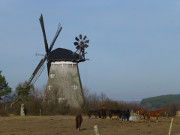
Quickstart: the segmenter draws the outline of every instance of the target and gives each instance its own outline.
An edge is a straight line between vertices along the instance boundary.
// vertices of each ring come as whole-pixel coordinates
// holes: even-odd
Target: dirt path
[[[117,120],[103,119],[88,119],[87,116],[83,116],[83,120],[82,129],[81,131],[76,131],[75,126],[75,116],[27,116],[25,117],[15,116],[13,117],[0,117],[0,135],[95,135],[93,128],[94,125],[97,124],[101,133],[101,135],[168,135],[168,131],[171,119],[172,118],[159,118],[160,122],[156,123],[154,120],[150,123],[147,123],[149,122],[143,120],[139,121],[132,121],[130,122]],[[173,124],[172,131],[172,135],[177,135],[177,133],[180,133],[180,118],[175,118]]]

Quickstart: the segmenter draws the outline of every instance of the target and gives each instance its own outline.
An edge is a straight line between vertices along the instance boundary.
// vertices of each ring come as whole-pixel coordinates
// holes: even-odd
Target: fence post
[[[97,125],[94,125],[94,130],[96,135],[100,135],[100,133]]]
[[[25,104],[21,104],[20,115],[21,116],[25,116],[24,105]]]
[[[169,129],[169,134],[168,135],[172,134],[171,133],[172,125],[174,118],[172,118],[171,121]]]

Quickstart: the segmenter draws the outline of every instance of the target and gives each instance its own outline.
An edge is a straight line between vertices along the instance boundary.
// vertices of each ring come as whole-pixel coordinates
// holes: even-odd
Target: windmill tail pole
[[[16,100],[10,104],[10,108],[12,108],[13,105],[17,103],[20,99],[19,95]]]
[[[97,125],[94,125],[94,127],[95,135],[100,135],[100,133]]]
[[[169,131],[168,135],[172,134],[171,133],[172,125],[174,118],[172,118],[171,121],[169,129]]]

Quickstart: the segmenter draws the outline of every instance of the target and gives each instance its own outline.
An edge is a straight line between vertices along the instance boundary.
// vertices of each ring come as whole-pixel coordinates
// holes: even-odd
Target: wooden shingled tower
[[[28,82],[29,85],[35,83],[35,82],[40,75],[42,71],[44,68],[44,63],[47,59],[48,80],[46,88],[44,95],[44,102],[66,103],[69,107],[76,108],[82,108],[84,104],[84,96],[79,72],[78,63],[81,62],[86,61],[85,56],[86,53],[85,50],[88,46],[89,41],[86,36],[82,36],[80,33],[79,37],[75,37],[76,42],[73,43],[76,47],[76,51],[74,52],[70,50],[63,48],[59,48],[52,50],[52,49],[57,38],[62,29],[62,28],[59,24],[58,29],[52,42],[50,46],[48,46],[44,25],[43,18],[41,14],[40,19],[39,18],[43,34],[45,47],[46,55],[41,60],[33,73],[30,78]]]

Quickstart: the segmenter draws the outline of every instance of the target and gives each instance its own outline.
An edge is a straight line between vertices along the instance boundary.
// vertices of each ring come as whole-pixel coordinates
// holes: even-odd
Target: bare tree
[[[106,94],[102,92],[102,94],[101,92],[99,97],[101,102],[103,102],[107,100],[107,98]]]

